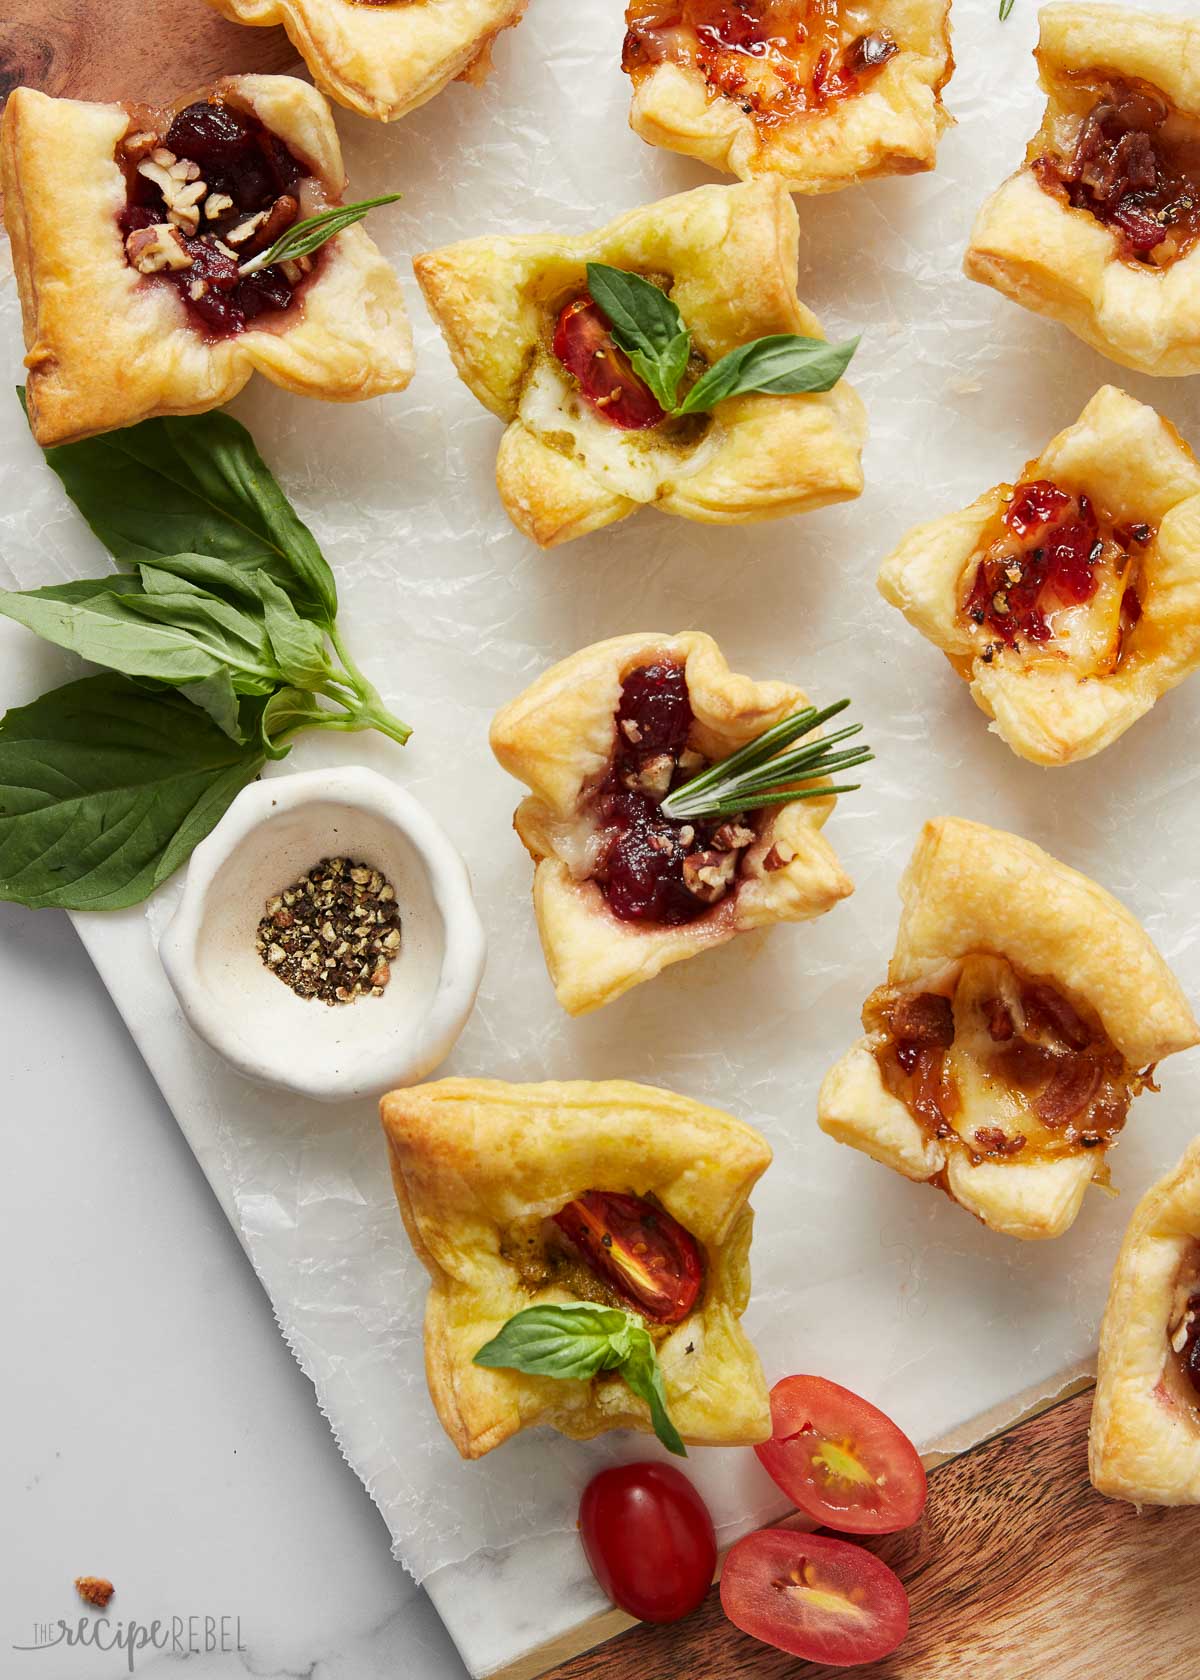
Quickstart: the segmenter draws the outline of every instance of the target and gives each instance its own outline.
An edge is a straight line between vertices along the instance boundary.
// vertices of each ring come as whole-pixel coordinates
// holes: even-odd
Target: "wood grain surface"
[[[828,1680],[851,1672],[856,1680],[1100,1680],[1196,1680],[1200,1675],[1200,1509],[1145,1511],[1098,1496],[1088,1482],[1086,1445],[1092,1395],[1085,1392],[931,1471],[927,1512],[916,1529],[871,1544],[905,1581],[914,1611],[908,1639],[892,1658],[850,1671],[803,1663],[743,1636],[723,1618],[716,1587],[696,1615],[670,1628],[639,1627],[548,1672],[546,1680]]]

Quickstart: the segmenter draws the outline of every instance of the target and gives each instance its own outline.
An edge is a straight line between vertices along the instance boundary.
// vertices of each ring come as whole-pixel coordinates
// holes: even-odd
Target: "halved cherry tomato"
[[[580,1504],[580,1529],[587,1559],[601,1587],[621,1609],[645,1622],[673,1622],[690,1613],[703,1599],[713,1578],[717,1554],[713,1524],[706,1506],[691,1482],[678,1470],[665,1464],[643,1462],[615,1467],[599,1473],[586,1488]]]
[[[820,1523],[845,1533],[876,1534],[896,1532],[916,1522],[924,1507],[927,1491],[925,1470],[913,1444],[886,1415],[850,1391],[824,1378],[800,1375],[782,1379],[771,1392],[772,1439],[754,1448],[765,1469],[799,1509]]]
[[[554,1222],[574,1244],[591,1270],[647,1317],[664,1324],[678,1323],[693,1309],[703,1284],[703,1259],[698,1245],[690,1233],[664,1210],[634,1195],[588,1190],[554,1214]]]
[[[839,1666],[868,1663],[888,1655],[900,1645],[908,1631],[910,1608],[906,1590],[891,1569],[863,1547],[839,1540],[781,1529],[769,1529],[750,1534],[735,1544],[725,1560],[720,1591],[722,1607],[728,1619],[744,1633],[808,1661]]]
[[[587,294],[567,305],[560,314],[553,340],[554,355],[577,380],[583,397],[599,415],[621,429],[645,429],[661,422],[666,415],[647,385],[635,373],[627,355],[615,344],[607,317]]]

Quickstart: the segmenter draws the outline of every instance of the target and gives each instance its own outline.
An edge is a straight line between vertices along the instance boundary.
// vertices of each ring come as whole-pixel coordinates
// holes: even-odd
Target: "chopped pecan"
[[[248,240],[242,243],[240,248],[247,257],[269,249],[296,220],[299,209],[298,200],[289,193],[276,198],[269,211]]]
[[[773,872],[784,868],[793,861],[796,855],[795,850],[787,841],[776,841],[767,852],[763,859],[763,867],[766,872]]]
[[[711,843],[715,849],[728,852],[742,849],[752,844],[757,837],[754,830],[736,818],[723,822],[713,835]]]
[[[158,224],[147,228],[137,229],[128,235],[125,244],[126,254],[131,265],[142,274],[158,273],[165,269],[182,270],[191,267],[192,258],[186,249],[178,229],[170,224]]]
[[[684,884],[688,891],[705,903],[714,903],[724,895],[737,869],[738,858],[736,853],[707,850],[688,855],[684,860],[682,868]]]
[[[625,785],[632,790],[658,798],[666,797],[676,766],[675,757],[669,753],[661,753],[646,759],[636,771],[623,778]]]

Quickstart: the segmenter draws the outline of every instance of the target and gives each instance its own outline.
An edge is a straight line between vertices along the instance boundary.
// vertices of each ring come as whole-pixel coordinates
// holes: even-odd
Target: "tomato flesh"
[[[701,1497],[687,1477],[670,1465],[643,1462],[615,1467],[599,1473],[586,1488],[580,1504],[580,1528],[586,1556],[599,1585],[621,1609],[645,1622],[674,1622],[694,1610],[705,1597],[715,1569],[717,1552],[712,1519]]]
[[[781,1380],[771,1392],[772,1438],[754,1449],[765,1469],[799,1509],[822,1524],[844,1533],[877,1534],[896,1532],[916,1522],[924,1507],[927,1492],[926,1473],[914,1445],[884,1413],[842,1386],[815,1376],[794,1376]]]
[[[565,1205],[554,1217],[554,1222],[575,1246],[590,1269],[641,1313],[659,1323],[674,1324],[685,1318],[695,1305],[703,1284],[703,1258],[694,1237],[664,1210],[637,1196],[589,1190]]]
[[[647,385],[635,373],[627,355],[615,344],[607,317],[587,294],[567,305],[560,314],[552,344],[556,358],[577,381],[582,395],[594,412],[620,429],[637,430],[653,427],[665,418],[665,412]]]
[[[889,1567],[862,1547],[841,1540],[780,1529],[768,1529],[749,1535],[735,1544],[726,1558],[719,1592],[725,1615],[742,1631],[770,1645],[811,1662],[847,1666],[875,1661],[895,1651],[907,1634],[910,1610],[905,1588]]]

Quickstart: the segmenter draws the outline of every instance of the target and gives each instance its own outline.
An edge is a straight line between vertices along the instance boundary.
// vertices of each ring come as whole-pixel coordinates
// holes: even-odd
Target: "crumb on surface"
[[[115,1590],[112,1582],[102,1577],[82,1576],[75,1579],[74,1586],[83,1600],[100,1609],[106,1608],[113,1595]]]

